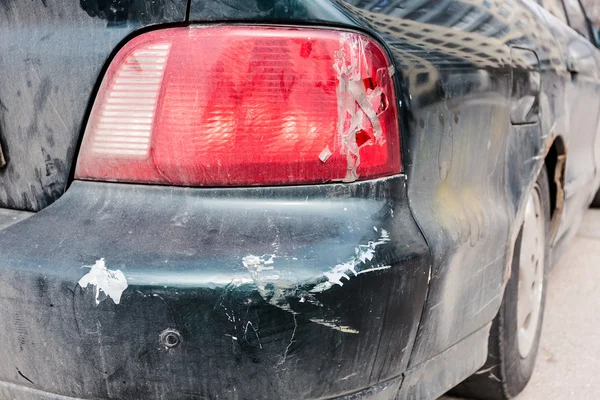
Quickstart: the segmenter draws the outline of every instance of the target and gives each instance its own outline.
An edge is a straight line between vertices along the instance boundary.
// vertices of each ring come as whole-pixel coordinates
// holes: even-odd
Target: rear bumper
[[[32,400],[83,400],[85,399],[64,396],[52,393],[34,389],[21,385],[5,382],[0,382],[0,398],[7,399]],[[397,378],[387,381],[356,393],[335,398],[335,400],[383,400],[396,399],[403,380],[402,376]],[[203,397],[186,396],[184,398],[201,398]],[[257,398],[262,398],[262,395],[257,395]]]
[[[407,207],[404,175],[368,182],[297,187],[236,189],[193,189],[81,182],[76,182],[58,202],[19,224],[0,231],[0,337],[0,381],[75,398],[328,398],[348,395],[382,383],[381,390],[399,384],[402,373],[406,370],[425,298],[431,261],[429,250]],[[78,283],[101,258],[109,270],[120,270],[128,283],[116,305],[114,287],[98,291],[93,284],[83,288]]]

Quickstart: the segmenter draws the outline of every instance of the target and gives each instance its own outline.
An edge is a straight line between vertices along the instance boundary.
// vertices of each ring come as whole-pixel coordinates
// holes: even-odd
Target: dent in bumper
[[[429,251],[407,208],[403,176],[347,185],[329,185],[295,188],[206,190],[76,182],[60,201],[26,221],[5,230],[0,238],[0,268],[4,277],[0,285],[0,318],[9,322],[0,327],[1,334],[7,339],[0,349],[15,365],[0,362],[0,379],[74,397],[130,398],[257,398],[320,398],[352,393],[399,376],[406,368],[424,301],[430,264]],[[96,304],[96,291],[76,284],[89,270],[80,268],[104,257],[108,270],[121,270],[128,282],[119,303],[101,296]],[[25,382],[18,371],[32,381]]]

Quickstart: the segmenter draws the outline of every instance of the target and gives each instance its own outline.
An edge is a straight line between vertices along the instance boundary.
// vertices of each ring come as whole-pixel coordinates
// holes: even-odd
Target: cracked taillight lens
[[[380,46],[364,35],[333,30],[269,27],[212,26],[199,28],[171,28],[144,33],[127,43],[118,53],[110,65],[99,90],[86,129],[76,168],[76,178],[80,179],[204,186],[278,185],[366,179],[400,173],[399,129],[392,68]]]

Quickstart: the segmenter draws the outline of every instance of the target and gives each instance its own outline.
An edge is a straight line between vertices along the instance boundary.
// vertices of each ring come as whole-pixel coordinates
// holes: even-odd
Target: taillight
[[[110,65],[102,83],[87,126],[76,170],[76,178],[83,179],[199,186],[216,186],[315,183],[373,178],[400,172],[399,131],[392,68],[380,46],[364,35],[333,30],[269,27],[212,26],[199,28],[172,28],[145,33],[128,42],[118,53]]]

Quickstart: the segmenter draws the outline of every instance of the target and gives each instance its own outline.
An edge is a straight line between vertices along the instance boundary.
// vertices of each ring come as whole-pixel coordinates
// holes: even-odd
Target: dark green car
[[[449,390],[480,399],[508,399],[520,393],[532,374],[539,342],[548,270],[577,228],[600,183],[600,59],[594,27],[576,0],[410,0],[0,0],[0,399],[434,399]]]

